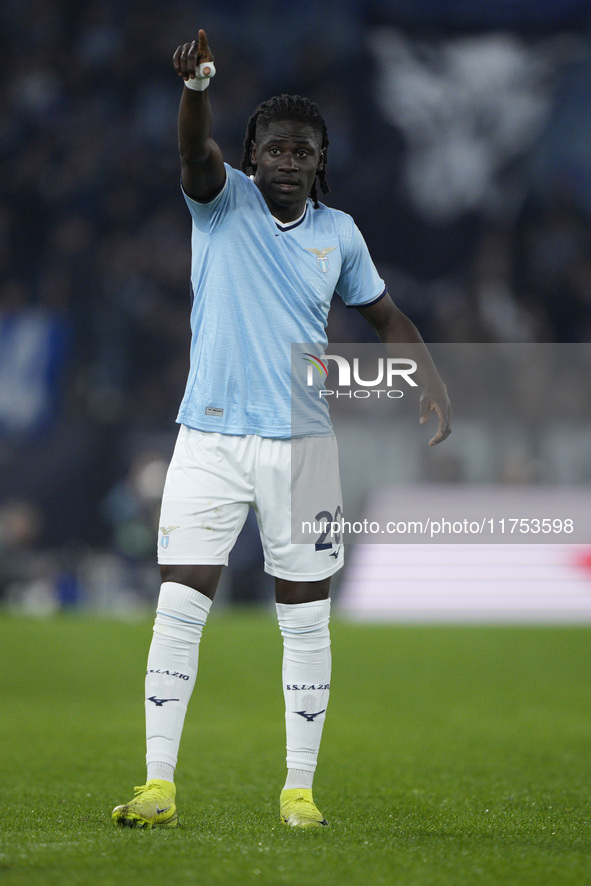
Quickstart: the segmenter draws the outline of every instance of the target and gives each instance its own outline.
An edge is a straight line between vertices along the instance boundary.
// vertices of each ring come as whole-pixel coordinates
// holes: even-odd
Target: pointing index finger
[[[198,35],[199,42],[198,45],[198,61],[200,62],[213,60],[211,54],[206,33],[204,29],[200,29]]]

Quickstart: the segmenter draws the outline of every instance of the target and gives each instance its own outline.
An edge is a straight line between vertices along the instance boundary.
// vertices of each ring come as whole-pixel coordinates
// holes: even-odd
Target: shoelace
[[[172,798],[159,788],[145,784],[143,785],[134,787],[134,800],[139,798],[138,797],[147,790],[151,793],[152,797],[157,803],[161,801],[170,804],[174,802]]]

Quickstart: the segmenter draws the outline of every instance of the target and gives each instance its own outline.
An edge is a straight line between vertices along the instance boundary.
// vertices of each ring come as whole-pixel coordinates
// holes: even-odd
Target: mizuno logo
[[[177,698],[158,698],[153,696],[146,699],[152,702],[157,706],[163,706],[166,702],[175,701],[181,700]]]
[[[305,711],[295,711],[293,712],[305,718],[309,722],[313,722],[316,717],[325,712],[326,708],[320,711],[315,713],[308,713]]]

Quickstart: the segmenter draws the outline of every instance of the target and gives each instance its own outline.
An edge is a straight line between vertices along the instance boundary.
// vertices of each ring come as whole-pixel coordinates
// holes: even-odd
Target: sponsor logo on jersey
[[[323,248],[325,249],[308,248],[305,250],[310,252],[316,256],[317,265],[322,272],[326,273],[329,271],[330,267],[328,256],[336,247]]]

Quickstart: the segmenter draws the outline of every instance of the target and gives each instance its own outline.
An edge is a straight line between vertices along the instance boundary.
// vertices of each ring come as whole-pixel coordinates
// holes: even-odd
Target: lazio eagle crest
[[[181,527],[177,526],[172,526],[168,527],[164,526],[160,526],[160,532],[162,533],[162,537],[160,543],[161,549],[167,549],[170,541],[170,533],[175,530]]]
[[[317,265],[324,274],[328,272],[330,267],[327,255],[337,247],[331,247],[323,249],[308,248],[305,250],[310,252],[316,256]]]

